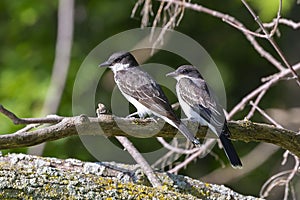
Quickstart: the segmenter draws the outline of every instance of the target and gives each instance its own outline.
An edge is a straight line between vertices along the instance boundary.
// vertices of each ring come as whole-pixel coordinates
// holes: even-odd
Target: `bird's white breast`
[[[141,117],[145,117],[146,115],[150,115],[152,114],[151,110],[148,109],[148,108],[141,104],[141,103],[131,96],[123,92],[120,86],[119,87],[120,82],[115,79],[116,84],[117,84],[119,89],[124,97],[136,108],[139,116]]]
[[[181,107],[181,108],[185,114],[189,119],[194,120],[198,122],[202,125],[208,126],[213,132],[217,133],[216,130],[210,123],[200,116],[200,114],[199,114],[193,110],[191,106],[184,101],[181,96],[179,91],[179,87],[180,86],[176,85],[176,90],[178,98],[179,103]]]
[[[129,64],[128,64],[117,63],[109,67],[113,72],[115,74],[117,71],[127,69],[129,66]]]

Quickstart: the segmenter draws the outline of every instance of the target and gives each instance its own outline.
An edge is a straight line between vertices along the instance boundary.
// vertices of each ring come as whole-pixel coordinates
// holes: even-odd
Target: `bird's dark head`
[[[195,78],[199,78],[203,79],[201,75],[197,69],[196,67],[189,65],[183,65],[178,68],[178,69],[173,72],[167,74],[166,76],[172,77],[176,79],[179,79],[184,77]]]
[[[115,52],[117,53],[113,53],[108,59],[108,60],[103,63],[102,63],[98,66],[103,67],[108,67],[110,68],[115,72],[119,70],[126,69],[130,67],[137,66],[138,66],[138,64],[136,60],[133,55],[129,52]]]

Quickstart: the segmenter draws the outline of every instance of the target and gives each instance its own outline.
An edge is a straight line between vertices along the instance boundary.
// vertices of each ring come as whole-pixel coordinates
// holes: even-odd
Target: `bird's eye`
[[[121,58],[118,58],[114,60],[114,63],[118,63],[121,62]]]
[[[183,74],[187,74],[188,72],[188,70],[187,69],[183,69],[182,72]]]

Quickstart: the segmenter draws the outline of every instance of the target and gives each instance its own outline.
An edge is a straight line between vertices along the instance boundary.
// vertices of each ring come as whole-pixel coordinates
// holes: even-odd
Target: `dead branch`
[[[289,63],[284,55],[282,51],[279,47],[275,41],[272,37],[272,34],[269,34],[265,27],[263,25],[259,18],[245,0],[241,0],[252,16],[258,24],[263,32],[264,32],[265,36],[267,36],[266,38],[273,47],[284,63],[291,71],[291,72],[295,78],[298,85],[300,86],[300,78],[296,71],[294,69]],[[275,33],[277,25],[278,25],[278,20],[280,19],[280,15],[282,4],[282,0],[279,0],[279,8],[275,22],[275,26],[272,32],[274,32]]]
[[[114,117],[110,115],[99,115],[99,118],[88,117],[84,115],[72,117],[58,117],[62,119],[59,123],[49,125],[46,127],[42,127],[36,130],[19,132],[8,134],[4,134],[0,135],[0,149],[7,149],[32,146],[43,142],[55,140],[78,134],[81,135],[102,135],[107,137],[116,136],[121,136],[132,137],[132,135],[137,136],[141,134],[145,137],[153,137],[153,131],[157,131],[156,137],[170,138],[177,137],[184,137],[180,134],[176,134],[177,130],[168,124],[164,124],[163,120],[154,120],[150,118],[146,119],[126,118]],[[228,125],[231,132],[231,138],[234,140],[238,140],[246,142],[254,141],[255,142],[265,142],[274,144],[288,150],[299,157],[300,157],[300,135],[293,131],[276,127],[271,125],[252,122],[248,120],[244,120],[242,121],[230,121]],[[213,134],[206,135],[207,131],[207,126],[198,127],[198,123],[190,121],[185,121],[189,128],[193,130],[197,128],[197,138],[214,137]],[[126,133],[121,129],[125,127],[126,129]],[[33,123],[39,123],[36,119]],[[51,117],[45,118],[51,120]],[[44,119],[42,118],[41,122],[42,124]],[[56,115],[53,119],[57,119]]]
[[[217,18],[234,27],[241,31],[245,36],[246,38],[251,44],[258,53],[273,65],[279,70],[281,71],[285,69],[280,62],[261,46],[257,41],[255,37],[255,36],[259,37],[261,35],[255,35],[255,33],[246,28],[246,26],[238,20],[232,16],[226,13],[222,13],[222,12],[211,9],[198,4],[195,4],[188,2],[176,0],[161,0],[159,1],[175,4],[177,4],[185,7],[185,9],[188,9],[207,14],[213,17]]]
[[[56,113],[59,106],[64,89],[66,83],[69,66],[70,61],[71,57],[71,52],[73,40],[74,18],[74,0],[60,0],[58,7],[57,37],[55,53],[55,58],[53,66],[53,72],[52,70],[51,81],[48,90],[46,99],[43,108],[42,114]]]
[[[73,40],[74,20],[74,13],[75,11],[74,0],[58,0],[57,31],[57,37],[55,51],[55,55],[52,72],[51,78],[47,93],[44,104],[42,109],[41,114],[44,115],[51,113],[56,113],[61,101],[61,99],[65,86],[69,69],[69,65],[71,58],[71,52]],[[40,144],[40,145],[29,148],[28,151],[29,154],[42,155],[43,149],[44,151],[45,144]]]
[[[284,196],[283,200],[285,200],[289,199],[289,193],[291,193],[293,197],[292,199],[296,199],[295,196],[295,191],[292,183],[291,183],[293,179],[294,179],[300,168],[299,169],[300,163],[299,158],[294,155],[293,155],[289,153],[291,152],[287,151],[283,154],[284,159],[283,160],[282,165],[286,164],[287,158],[290,154],[294,158],[295,162],[293,169],[289,170],[286,170],[278,173],[269,178],[264,184],[261,189],[260,194],[261,197],[268,197],[271,192],[275,187],[280,186],[285,186],[284,195]]]
[[[228,118],[230,118],[239,111],[242,110],[247,103],[262,92],[267,90],[276,83],[278,82],[291,73],[292,72],[288,69],[286,69],[284,70],[273,75],[272,74],[272,78],[254,90],[246,96],[230,111],[228,115]],[[294,70],[299,70],[300,68],[300,63],[298,63],[293,66]]]
[[[128,138],[123,136],[116,136],[115,138],[117,139],[132,157],[136,162],[137,164],[141,166],[141,168],[147,177],[149,181],[153,187],[160,187],[162,186],[161,182],[154,172],[154,171],[150,165],[147,161]],[[96,112],[98,117],[101,117],[102,114],[106,114],[108,110],[106,108],[104,104],[99,103]]]
[[[278,23],[281,24],[283,24],[287,26],[293,28],[291,29],[296,29],[300,28],[300,22],[295,22],[292,20],[287,19],[283,18],[282,18],[280,19],[279,19]],[[274,26],[275,22],[275,20],[273,20],[273,21],[269,23],[264,23],[264,25],[263,23],[264,27],[269,28]]]
[[[223,21],[242,33],[258,53],[279,70],[278,72],[265,78],[261,79],[262,84],[247,95],[232,109],[226,117],[229,119],[233,117],[238,111],[243,110],[250,103],[252,107],[250,111],[247,115],[247,119],[251,118],[256,111],[273,124],[280,130],[284,130],[282,125],[278,123],[259,106],[260,102],[271,87],[283,80],[294,80],[300,87],[300,78],[296,71],[300,69],[300,63],[290,65],[282,50],[274,39],[274,35],[280,37],[279,25],[281,24],[295,29],[299,29],[300,23],[287,19],[282,18],[281,14],[282,8],[282,0],[278,0],[279,4],[276,16],[271,23],[263,23],[255,12],[245,0],[241,0],[241,1],[260,28],[254,32],[233,16],[213,9],[208,8],[197,3],[191,3],[191,1],[181,0],[156,0],[160,1],[160,5],[156,12],[156,16],[152,23],[153,28],[157,26],[163,16],[164,21],[160,23],[163,29],[160,37],[156,40],[163,42],[163,33],[167,28],[174,29],[175,26],[169,26],[174,24],[179,13],[180,13],[180,20],[184,13],[183,11],[188,9],[207,14]],[[290,171],[286,171],[283,175],[279,174],[274,176],[274,181],[271,177],[270,183],[266,182],[266,188],[261,188],[264,193],[264,197],[268,196],[269,192],[276,186],[285,186],[284,199],[288,199],[290,194],[294,200],[296,199],[295,190],[293,186],[292,181],[295,177],[296,172],[299,167],[299,154],[296,155],[292,154],[295,158],[296,162],[294,170]],[[181,148],[173,147],[163,142],[162,141],[163,146],[170,150],[166,156],[162,157],[163,162],[168,163],[168,157],[171,155],[176,157],[179,152],[186,153]],[[262,38],[267,40],[280,58],[280,60],[276,59],[268,50],[258,43],[257,38]],[[247,168],[241,174],[237,176],[236,171],[234,177],[239,177],[243,173],[247,173],[255,169],[262,162],[255,162],[255,165],[246,164]],[[279,138],[278,132],[274,130],[266,137],[265,132],[263,134],[265,138]],[[284,147],[272,139],[269,141],[264,140],[264,141],[278,145],[273,147],[279,150],[278,146]],[[219,173],[223,176],[227,173],[222,169],[223,171],[210,174],[213,176]],[[181,6],[182,11],[174,9],[172,11],[171,6]],[[235,139],[242,140],[240,136],[245,135],[244,129],[239,131],[244,133]],[[274,150],[263,159],[266,159],[274,153]],[[187,154],[187,161],[194,155]],[[293,137],[289,139],[281,138],[285,141],[296,139]],[[288,121],[292,119],[290,115],[286,117]],[[166,18],[164,13],[170,13]],[[176,24],[177,27],[180,21],[179,19]],[[247,157],[251,158],[251,152]],[[260,149],[257,147],[253,152]],[[234,127],[230,127],[231,131]],[[183,165],[182,163],[177,166]]]
[[[219,168],[201,177],[201,180],[209,182],[213,182],[219,184],[226,184],[233,181],[237,181],[241,180],[250,173],[252,172],[260,166],[265,163],[269,161],[267,160],[276,153],[279,149],[279,147],[277,146],[264,143],[260,143],[262,144],[257,145],[252,151],[248,153],[240,159],[242,160],[244,165],[242,169],[238,170],[233,169],[230,165],[224,168]],[[217,177],[222,177],[222,179],[221,179]]]

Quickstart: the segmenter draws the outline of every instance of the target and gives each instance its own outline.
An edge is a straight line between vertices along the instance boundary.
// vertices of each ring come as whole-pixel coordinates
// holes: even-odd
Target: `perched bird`
[[[154,115],[161,118],[168,123],[179,130],[183,135],[195,145],[199,145],[200,143],[175,114],[171,106],[161,88],[151,76],[146,72],[142,70],[134,57],[131,53],[127,52],[118,52],[111,55],[108,60],[98,66],[103,67],[109,67],[113,71],[114,75],[114,79],[119,89],[123,95],[130,103],[134,105],[140,118],[143,118],[148,115]],[[128,116],[132,116],[136,114],[135,113]]]
[[[194,66],[188,65],[181,66],[175,71],[167,74],[167,76],[175,78],[177,80],[176,87],[176,91],[180,106],[187,117],[198,122],[203,125],[207,125],[215,134],[217,134],[224,148],[224,150],[232,166],[239,168],[243,166],[238,156],[230,139],[230,132],[228,128],[223,109],[218,103],[217,101],[209,91],[208,86],[203,78],[199,72]]]

